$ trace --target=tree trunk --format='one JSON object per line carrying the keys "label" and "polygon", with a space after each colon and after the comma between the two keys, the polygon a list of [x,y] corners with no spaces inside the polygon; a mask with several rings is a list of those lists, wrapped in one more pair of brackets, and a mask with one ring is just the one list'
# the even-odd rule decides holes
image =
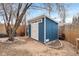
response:
{"label": "tree trunk", "polygon": [[14,36],[12,30],[13,29],[9,29],[9,32],[8,36],[9,34],[9,39],[7,40],[11,41],[14,41]]}
{"label": "tree trunk", "polygon": [[14,37],[15,32],[12,28],[10,29],[9,30],[9,39],[7,40],[11,41],[14,41],[15,38]]}
{"label": "tree trunk", "polygon": [[11,33],[8,40],[10,41],[14,41],[14,37]]}

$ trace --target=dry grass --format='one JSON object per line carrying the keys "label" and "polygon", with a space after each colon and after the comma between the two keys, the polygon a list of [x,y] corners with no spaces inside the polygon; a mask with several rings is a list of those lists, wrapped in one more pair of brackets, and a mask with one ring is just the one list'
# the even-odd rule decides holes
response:
{"label": "dry grass", "polygon": [[22,37],[24,38],[20,37],[16,39],[20,39],[15,41],[16,42],[10,43],[0,43],[0,55],[3,56],[63,56],[63,55],[67,56],[72,55],[70,56],[78,55],[79,55],[79,54],[76,54],[75,47],[75,46],[70,43],[66,41],[60,41],[62,42],[64,46],[60,49],[57,49],[49,48],[49,46],[47,46],[41,43],[30,38]]}
{"label": "dry grass", "polygon": [[21,56],[28,55],[32,55],[26,50],[18,50],[20,49],[16,50],[18,49],[12,49],[15,47],[13,46],[25,44],[25,42],[19,41],[15,41],[17,42],[9,43],[0,43],[0,55],[3,56]]}

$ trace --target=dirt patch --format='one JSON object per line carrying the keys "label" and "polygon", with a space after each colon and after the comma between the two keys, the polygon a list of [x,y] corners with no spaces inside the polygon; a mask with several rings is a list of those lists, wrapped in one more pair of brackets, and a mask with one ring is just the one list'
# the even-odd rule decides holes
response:
{"label": "dirt patch", "polygon": [[48,47],[43,44],[32,39],[27,39],[26,42],[26,44],[18,46],[17,44],[14,48],[17,49],[23,50],[27,49],[29,52],[34,53],[39,53],[44,51],[48,49]]}
{"label": "dirt patch", "polygon": [[17,37],[18,41],[17,39],[14,43],[8,44],[9,43],[3,44],[5,43],[0,43],[0,55],[11,55],[15,56],[18,55],[16,56],[21,55],[23,56],[24,55],[28,56],[26,55],[35,56],[75,56],[79,55],[79,54],[76,54],[75,46],[70,43],[66,41],[61,41],[63,45],[64,46],[60,49],[57,49],[49,48],[49,46],[47,46],[39,42],[27,37]]}

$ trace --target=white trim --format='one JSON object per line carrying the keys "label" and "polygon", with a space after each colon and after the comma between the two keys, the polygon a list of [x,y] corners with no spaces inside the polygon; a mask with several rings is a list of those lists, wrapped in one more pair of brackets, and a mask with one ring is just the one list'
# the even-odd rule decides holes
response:
{"label": "white trim", "polygon": [[44,43],[46,43],[46,17],[44,17]]}

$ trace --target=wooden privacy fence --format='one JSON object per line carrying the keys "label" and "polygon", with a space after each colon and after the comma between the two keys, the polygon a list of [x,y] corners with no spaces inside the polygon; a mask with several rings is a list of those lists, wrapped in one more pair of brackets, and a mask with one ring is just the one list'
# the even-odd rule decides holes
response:
{"label": "wooden privacy fence", "polygon": [[76,38],[79,38],[79,24],[68,24],[66,25],[65,26],[65,30],[64,30],[66,38],[66,40],[74,44],[76,44]]}

